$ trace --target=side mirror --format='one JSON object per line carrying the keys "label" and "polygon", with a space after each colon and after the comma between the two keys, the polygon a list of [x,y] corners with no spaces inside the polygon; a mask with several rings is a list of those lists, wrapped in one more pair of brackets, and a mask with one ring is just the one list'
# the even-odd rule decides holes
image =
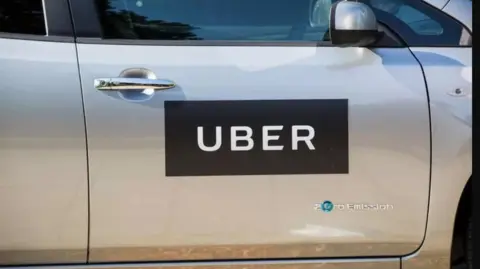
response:
{"label": "side mirror", "polygon": [[380,38],[382,33],[378,31],[378,29],[376,17],[372,9],[367,5],[363,3],[344,0],[333,4],[330,10],[330,26],[329,24],[330,37],[332,44],[344,47],[350,46],[359,47],[370,45],[374,43]]}

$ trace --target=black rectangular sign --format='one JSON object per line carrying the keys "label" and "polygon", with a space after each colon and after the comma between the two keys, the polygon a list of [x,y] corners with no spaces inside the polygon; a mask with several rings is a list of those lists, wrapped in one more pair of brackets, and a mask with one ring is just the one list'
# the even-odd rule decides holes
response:
{"label": "black rectangular sign", "polygon": [[346,174],[349,170],[348,100],[344,99],[324,100],[248,100],[226,101],[165,101],[165,130],[166,176],[262,175],[309,174]]}

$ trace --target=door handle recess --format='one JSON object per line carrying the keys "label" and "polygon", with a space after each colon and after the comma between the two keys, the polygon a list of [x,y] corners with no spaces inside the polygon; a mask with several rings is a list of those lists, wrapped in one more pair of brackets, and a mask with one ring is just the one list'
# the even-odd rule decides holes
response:
{"label": "door handle recess", "polygon": [[135,78],[134,78],[116,77],[118,78],[98,78],[94,80],[94,85],[97,90],[104,91],[143,91],[147,89],[158,90],[165,90],[170,89],[175,87],[176,85],[173,81],[162,79]]}

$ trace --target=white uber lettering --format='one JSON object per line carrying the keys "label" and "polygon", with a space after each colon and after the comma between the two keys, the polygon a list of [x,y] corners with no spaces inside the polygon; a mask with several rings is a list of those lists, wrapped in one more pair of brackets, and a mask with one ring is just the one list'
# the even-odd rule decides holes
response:
{"label": "white uber lettering", "polygon": [[[254,142],[252,138],[253,132],[253,131],[250,127],[246,126],[232,126],[231,129],[231,150],[234,151],[248,151],[252,149],[254,145]],[[238,145],[237,141],[246,141],[247,145],[242,146]],[[238,132],[242,132],[247,133],[244,135],[239,135]]]}
{"label": "white uber lettering", "polygon": [[[231,151],[248,151],[252,150],[254,146],[253,129],[247,126],[232,126],[230,129],[231,142],[230,147]],[[311,140],[315,138],[315,131],[313,127],[306,125],[293,125],[291,130],[292,138],[292,150],[298,150],[299,142],[304,142],[309,150],[316,150]],[[262,126],[262,149],[265,151],[280,151],[284,149],[284,145],[270,145],[271,141],[277,141],[280,139],[280,135],[275,135],[271,132],[283,130],[284,126],[278,125]],[[215,127],[215,142],[213,146],[209,146],[205,145],[204,136],[204,127],[200,126],[197,129],[197,142],[198,146],[202,151],[209,152],[213,152],[219,150],[222,145],[222,127],[218,126]],[[300,137],[299,131],[307,131],[306,135]],[[243,141],[243,145],[239,145],[239,141]]]}
{"label": "white uber lettering", "polygon": [[277,140],[281,137],[278,135],[271,135],[270,136],[269,131],[279,131],[283,129],[283,126],[277,125],[279,126],[263,126],[262,129],[262,144],[263,150],[268,151],[279,151],[283,150],[284,146],[278,145],[269,145],[269,141],[276,140]]}
{"label": "white uber lettering", "polygon": [[199,126],[201,127],[197,127],[197,143],[199,147],[202,151],[211,152],[217,151],[221,146],[222,144],[222,137],[221,135],[222,127],[218,126],[215,127],[215,144],[212,146],[206,146],[204,143],[204,136],[203,127]]}
{"label": "white uber lettering", "polygon": [[[303,141],[311,151],[316,149],[311,141],[314,137],[315,135],[315,131],[313,127],[306,125],[293,125],[292,128],[292,150],[298,150],[298,145],[300,141]],[[308,135],[306,136],[299,136],[299,131],[301,130],[308,131]]]}

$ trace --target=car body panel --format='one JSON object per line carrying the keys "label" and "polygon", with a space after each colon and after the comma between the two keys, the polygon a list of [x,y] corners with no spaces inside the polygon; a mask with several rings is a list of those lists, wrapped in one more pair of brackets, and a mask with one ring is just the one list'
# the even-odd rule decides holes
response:
{"label": "car body panel", "polygon": [[[91,211],[90,236],[90,262],[132,261],[306,257],[392,256],[412,253],[421,245],[424,236],[428,202],[430,159],[430,132],[426,89],[420,66],[408,49],[379,49],[311,47],[268,47],[154,46],[78,44],[78,54],[84,95],[88,136]],[[349,98],[350,174],[191,177],[169,178],[165,177],[163,106],[164,100],[232,100],[311,99]],[[131,102],[124,100],[116,93],[102,93],[93,87],[94,79],[100,77],[117,77],[123,69],[142,66],[151,70],[159,77],[175,81],[179,87],[155,95],[152,99],[144,102]],[[386,211],[336,212],[325,213],[314,210],[314,205],[326,199],[347,203],[391,203],[395,209]]]}
{"label": "car body panel", "polygon": [[0,178],[0,244],[0,264],[50,263],[62,263],[85,262],[87,254],[88,228],[88,185],[84,118],[75,44],[0,38],[0,76],[2,97],[0,101],[0,170],[3,174]]}
{"label": "car body panel", "polygon": [[[418,252],[403,259],[401,268],[414,269],[450,269],[450,255],[453,231],[457,209],[463,190],[472,174],[472,67],[472,48],[412,48],[413,52],[422,64],[428,85],[431,108],[432,134],[432,179],[430,195],[430,202],[427,229],[425,241]],[[462,89],[461,94],[454,94],[455,89]]]}

